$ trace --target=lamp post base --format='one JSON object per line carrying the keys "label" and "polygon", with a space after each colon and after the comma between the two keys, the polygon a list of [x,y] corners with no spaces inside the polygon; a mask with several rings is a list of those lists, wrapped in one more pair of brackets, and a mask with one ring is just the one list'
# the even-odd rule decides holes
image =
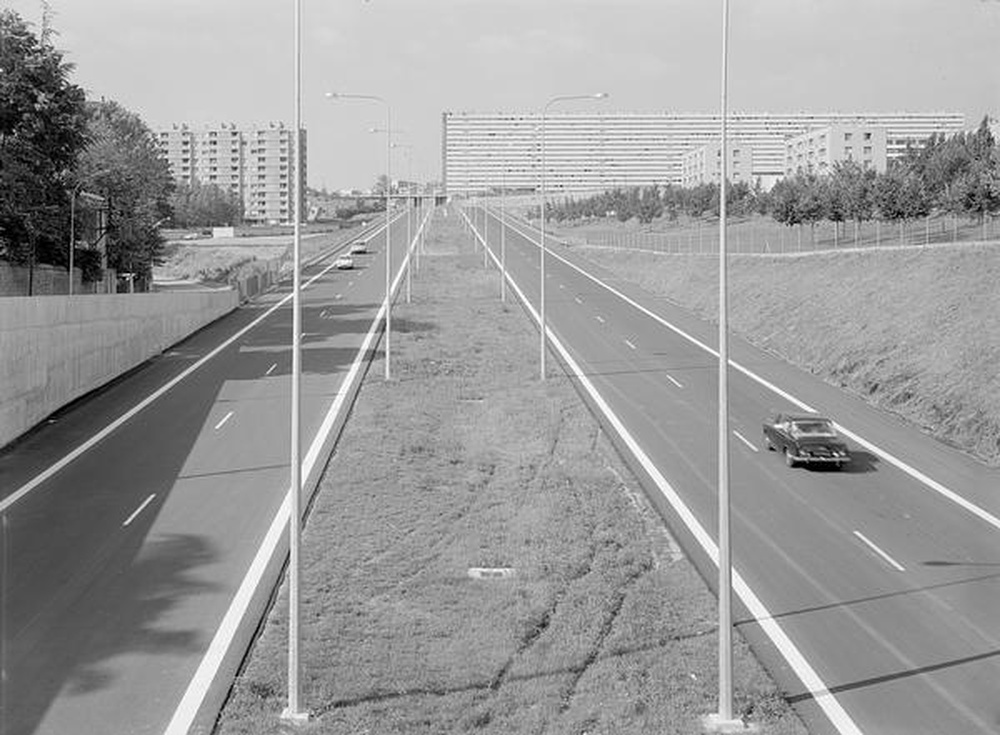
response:
{"label": "lamp post base", "polygon": [[309,715],[308,711],[294,712],[286,707],[282,712],[280,716],[283,721],[289,722],[294,725],[301,725],[307,723],[309,719]]}
{"label": "lamp post base", "polygon": [[759,731],[758,725],[751,723],[747,723],[741,719],[724,719],[717,713],[705,715],[702,719],[703,731],[710,733],[755,733]]}

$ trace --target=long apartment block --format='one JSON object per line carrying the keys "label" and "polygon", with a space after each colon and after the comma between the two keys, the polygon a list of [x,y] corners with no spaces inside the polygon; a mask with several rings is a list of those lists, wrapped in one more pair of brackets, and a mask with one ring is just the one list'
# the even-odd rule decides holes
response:
{"label": "long apartment block", "polygon": [[[567,193],[601,191],[616,187],[672,183],[680,185],[683,179],[682,154],[718,142],[720,135],[720,115],[711,114],[653,113],[570,113],[545,116],[545,181],[547,191]],[[501,188],[535,191],[541,183],[541,113],[502,113],[444,112],[442,116],[442,171],[448,193],[475,192]],[[814,129],[840,125],[884,128],[888,159],[902,155],[908,144],[920,145],[933,133],[953,134],[965,130],[965,115],[954,112],[840,113],[735,113],[727,115],[728,135],[752,152],[749,175],[767,187],[786,173],[786,140]]]}
{"label": "long apartment block", "polygon": [[[294,217],[293,180],[294,130],[280,122],[242,128],[230,124],[196,127],[185,124],[177,124],[156,133],[160,149],[176,182],[213,184],[238,195],[244,205],[244,219],[249,222],[266,223],[291,223]],[[306,132],[302,131],[301,179],[304,192],[307,170]]]}

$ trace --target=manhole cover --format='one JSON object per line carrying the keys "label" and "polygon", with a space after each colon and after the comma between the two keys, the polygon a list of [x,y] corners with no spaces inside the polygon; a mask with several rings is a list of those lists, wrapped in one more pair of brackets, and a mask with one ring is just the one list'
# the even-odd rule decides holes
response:
{"label": "manhole cover", "polygon": [[469,577],[476,579],[505,579],[515,576],[515,570],[512,568],[469,568],[467,572]]}

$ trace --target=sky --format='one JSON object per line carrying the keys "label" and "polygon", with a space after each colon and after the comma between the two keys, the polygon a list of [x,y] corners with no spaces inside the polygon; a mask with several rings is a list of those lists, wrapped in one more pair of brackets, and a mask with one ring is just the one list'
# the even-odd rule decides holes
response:
{"label": "sky", "polygon": [[[608,92],[608,99],[560,105],[559,111],[718,113],[720,106],[722,0],[301,0],[303,22],[301,51],[303,123],[308,132],[308,181],[313,188],[369,188],[385,165],[385,136],[370,129],[385,127],[385,107],[373,102],[326,99],[325,91],[378,95],[388,101],[399,146],[393,152],[393,178],[439,179],[442,111],[538,112],[551,96]],[[728,110],[754,112],[821,112],[958,111],[972,128],[987,114],[1000,118],[1000,0],[731,0]],[[182,122],[192,124],[292,122],[294,115],[294,0],[50,0],[58,47],[75,67],[71,80],[92,96],[113,99],[140,115],[153,130]],[[39,29],[41,0],[0,0]]]}

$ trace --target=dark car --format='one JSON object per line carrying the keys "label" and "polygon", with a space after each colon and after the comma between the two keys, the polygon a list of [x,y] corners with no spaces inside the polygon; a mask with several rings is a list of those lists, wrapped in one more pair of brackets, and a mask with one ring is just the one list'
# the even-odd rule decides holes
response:
{"label": "dark car", "polygon": [[839,468],[851,460],[847,446],[840,438],[831,420],[822,416],[775,414],[772,419],[763,424],[764,443],[770,451],[781,451],[789,468],[801,464],[832,465]]}

